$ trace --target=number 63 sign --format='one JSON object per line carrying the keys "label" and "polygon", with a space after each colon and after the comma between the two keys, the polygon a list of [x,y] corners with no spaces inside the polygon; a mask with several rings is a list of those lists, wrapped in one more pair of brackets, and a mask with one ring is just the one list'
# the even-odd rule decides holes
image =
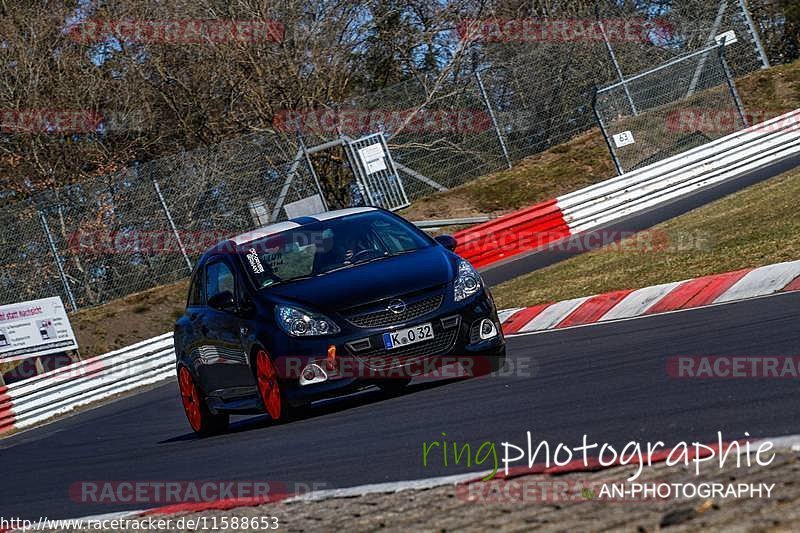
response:
{"label": "number 63 sign", "polygon": [[614,142],[617,148],[620,148],[635,143],[633,135],[631,131],[625,131],[618,134],[613,135]]}

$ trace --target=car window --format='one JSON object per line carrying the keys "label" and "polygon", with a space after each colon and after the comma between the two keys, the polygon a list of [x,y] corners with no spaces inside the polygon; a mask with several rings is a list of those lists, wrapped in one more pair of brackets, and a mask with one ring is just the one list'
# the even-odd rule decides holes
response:
{"label": "car window", "polygon": [[192,278],[187,305],[189,307],[202,305],[203,300],[202,296],[203,292],[202,273],[202,269],[199,269]]}
{"label": "car window", "polygon": [[258,289],[278,283],[322,275],[332,271],[420,249],[432,245],[432,241],[409,223],[381,211],[372,211],[313,223],[265,237],[239,246],[239,253],[246,271]]}
{"label": "car window", "polygon": [[222,259],[209,264],[206,269],[206,301],[208,301],[213,297],[218,294],[225,291],[229,291],[235,295],[235,281],[234,276],[229,266]]}
{"label": "car window", "polygon": [[372,222],[372,230],[389,252],[393,253],[409,251],[419,248],[419,241],[417,236],[409,231],[400,221],[387,217],[382,217]]}

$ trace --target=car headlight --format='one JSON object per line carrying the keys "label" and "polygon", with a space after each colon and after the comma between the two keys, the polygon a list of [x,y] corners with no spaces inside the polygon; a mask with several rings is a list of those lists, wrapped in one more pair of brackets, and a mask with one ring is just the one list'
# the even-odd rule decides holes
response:
{"label": "car headlight", "polygon": [[295,337],[312,336],[323,336],[336,334],[340,332],[340,328],[330,319],[318,313],[314,313],[288,306],[278,305],[276,308],[276,319],[279,326],[288,334]]}
{"label": "car headlight", "polygon": [[454,298],[456,302],[460,301],[477,293],[481,288],[481,279],[479,274],[469,262],[465,260],[461,260],[459,264],[458,275],[454,285]]}

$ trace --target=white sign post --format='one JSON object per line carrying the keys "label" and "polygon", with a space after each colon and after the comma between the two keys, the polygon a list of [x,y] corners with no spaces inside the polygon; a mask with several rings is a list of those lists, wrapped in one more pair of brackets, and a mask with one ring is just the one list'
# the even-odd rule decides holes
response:
{"label": "white sign post", "polygon": [[380,143],[376,143],[357,150],[367,174],[368,175],[387,169],[383,147]]}
{"label": "white sign post", "polygon": [[0,361],[17,360],[33,355],[45,355],[77,349],[78,345],[64,306],[59,296],[22,303],[0,306]]}

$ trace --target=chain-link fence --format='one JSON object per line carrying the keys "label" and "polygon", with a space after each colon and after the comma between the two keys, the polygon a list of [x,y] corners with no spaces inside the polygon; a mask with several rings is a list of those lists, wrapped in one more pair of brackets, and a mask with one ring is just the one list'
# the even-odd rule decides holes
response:
{"label": "chain-link fence", "polygon": [[[611,39],[520,43],[492,46],[477,40],[459,64],[446,68],[436,77],[412,80],[315,110],[291,110],[298,114],[269,133],[246,136],[211,147],[151,161],[114,174],[55,189],[9,207],[0,214],[0,234],[5,245],[0,250],[0,303],[58,295],[74,309],[101,304],[119,297],[184,278],[199,254],[217,240],[286,217],[285,205],[321,193],[332,208],[364,201],[353,188],[352,174],[342,141],[383,130],[408,197],[412,201],[501,169],[595,127],[592,105],[594,87],[618,82],[621,75],[643,111],[642,116],[626,116],[625,97],[615,95],[609,107],[632,120],[652,120],[649,113],[683,97],[709,99],[719,75],[714,51],[685,63],[686,77],[680,84],[655,74],[632,81],[632,74],[707,47],[717,35],[733,30],[737,40],[726,48],[731,71],[736,77],[764,66],[740,3],[691,0],[674,7],[667,18],[647,30],[644,42],[615,42]],[[641,145],[652,147],[630,158],[631,167],[667,154],[645,136]],[[308,128],[308,117],[318,119],[328,112],[333,120],[315,120],[316,128]],[[668,139],[669,150],[682,149],[678,137]],[[614,18],[614,2],[598,18]],[[707,58],[698,78],[693,78],[700,57]],[[640,131],[649,126],[644,122],[627,127]],[[305,152],[298,131],[310,149]]]}
{"label": "chain-link fence", "polygon": [[318,193],[304,168],[300,168],[285,191],[287,171],[298,146],[283,136],[260,135],[242,138],[201,151],[189,152],[157,160],[110,175],[44,193],[3,213],[2,229],[4,245],[1,249],[0,300],[8,302],[58,295],[73,308],[89,307],[135,292],[176,281],[187,276],[193,263],[206,248],[227,237],[267,223],[271,218],[270,206],[283,192],[284,201],[289,202]]}
{"label": "chain-link fence", "polygon": [[[746,116],[725,57],[725,46],[723,43],[672,61],[598,90],[594,104],[594,111],[619,174],[642,167],[701,145],[747,126]],[[710,121],[715,122],[714,127],[703,127]]]}

